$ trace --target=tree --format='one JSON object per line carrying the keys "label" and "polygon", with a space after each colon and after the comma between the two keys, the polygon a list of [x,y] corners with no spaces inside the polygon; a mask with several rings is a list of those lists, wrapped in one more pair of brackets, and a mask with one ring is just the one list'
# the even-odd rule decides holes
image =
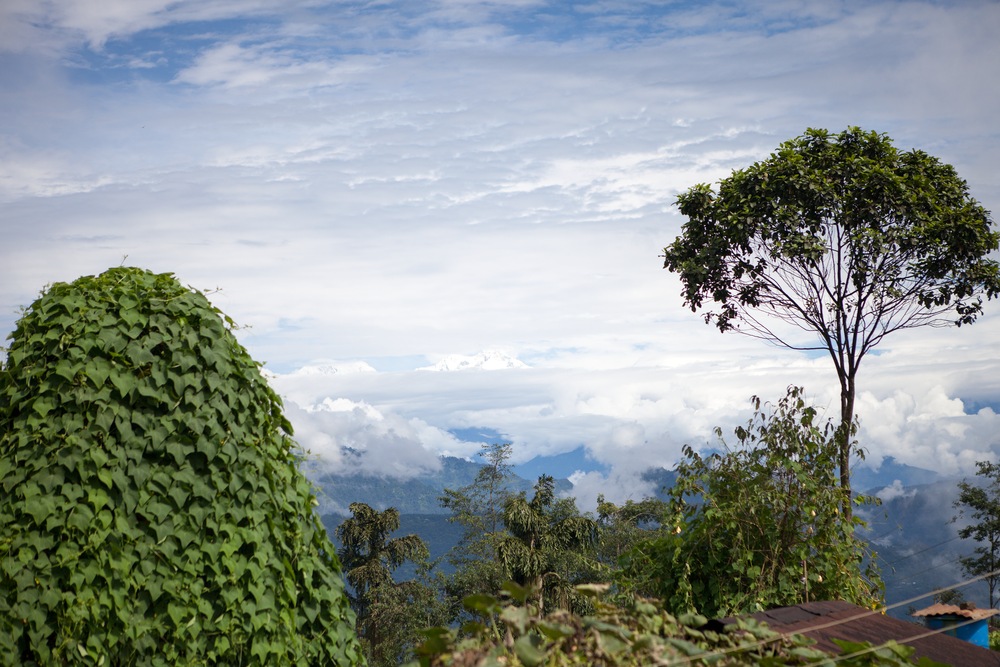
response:
{"label": "tree", "polygon": [[[354,591],[351,597],[351,603],[357,615],[357,632],[373,664],[398,664],[398,655],[403,647],[386,639],[399,627],[394,627],[390,621],[398,620],[395,610],[412,598],[421,598],[418,582],[394,583],[391,573],[406,561],[425,560],[428,554],[426,546],[420,537],[414,534],[389,539],[390,535],[400,527],[399,512],[393,507],[380,512],[363,503],[356,502],[349,506],[352,516],[343,521],[336,531],[343,545],[338,553],[348,582]],[[415,637],[398,637],[403,644]]]}
{"label": "tree", "polygon": [[998,586],[1000,582],[1000,464],[983,461],[977,463],[977,475],[985,480],[986,486],[975,485],[964,480],[958,484],[960,492],[954,506],[961,509],[960,516],[964,516],[967,509],[974,523],[959,530],[959,536],[964,539],[971,538],[982,545],[975,548],[973,556],[964,557],[960,560],[964,573],[971,577],[983,577],[988,587],[990,608],[994,608]]}
{"label": "tree", "polygon": [[545,609],[545,592],[559,592],[560,606],[566,606],[569,599],[568,591],[571,584],[580,583],[567,580],[565,568],[559,568],[560,562],[568,553],[595,545],[597,538],[597,523],[591,519],[580,515],[571,498],[564,503],[556,502],[554,494],[554,478],[548,475],[541,475],[535,485],[533,497],[529,502],[524,493],[509,498],[504,506],[503,521],[509,533],[501,539],[498,548],[499,559],[514,582],[538,593],[538,607]]}
{"label": "tree", "polygon": [[232,324],[201,293],[181,286],[173,276],[124,267],[52,286],[27,309],[16,325],[6,362],[0,368],[0,652],[1,664],[156,665],[244,664],[261,665],[358,664],[361,658],[336,553],[316,515],[311,485],[298,470],[299,457],[279,399],[231,331]]}
{"label": "tree", "polygon": [[425,583],[421,574],[421,580],[404,581],[373,591],[369,620],[373,627],[379,628],[379,642],[375,645],[367,646],[369,666],[395,667],[412,657],[414,648],[424,639],[424,631],[428,628],[449,623],[448,609],[440,598],[436,587]]}
{"label": "tree", "polygon": [[754,413],[746,426],[735,429],[739,445],[730,449],[716,429],[723,451],[703,458],[688,445],[677,468],[678,480],[670,492],[670,512],[665,520],[669,534],[642,544],[626,557],[624,578],[640,593],[663,598],[667,609],[678,614],[694,611],[713,618],[819,599],[843,599],[868,607],[880,596],[881,586],[877,571],[866,565],[868,546],[853,533],[860,519],[842,523],[838,516],[847,492],[836,483],[836,426],[819,423],[815,409],[805,404],[802,388],[792,387],[774,407],[753,397]]}
{"label": "tree", "polygon": [[597,557],[604,565],[612,569],[617,568],[620,558],[639,542],[650,538],[660,531],[662,521],[668,510],[668,504],[657,498],[645,498],[640,501],[626,500],[625,504],[619,506],[605,500],[604,494],[599,494],[597,500],[599,539]]}
{"label": "tree", "polygon": [[469,540],[477,539],[485,533],[492,534],[498,531],[502,523],[503,506],[510,495],[509,484],[513,474],[509,461],[512,451],[512,443],[483,443],[479,456],[486,462],[478,471],[475,481],[471,484],[458,490],[444,489],[444,495],[439,499],[443,508],[451,510],[453,515],[450,520],[463,524],[466,528],[465,538]]}
{"label": "tree", "polygon": [[952,588],[950,589],[943,589],[934,594],[933,599],[934,603],[946,605],[960,605],[967,602],[962,591]]}
{"label": "tree", "polygon": [[[987,211],[974,200],[953,168],[919,150],[898,151],[887,136],[853,127],[835,136],[817,128],[783,144],[768,158],[721,180],[717,194],[706,184],[696,185],[678,197],[680,212],[688,218],[681,235],[665,250],[665,268],[680,275],[685,305],[696,311],[713,301],[718,308],[704,316],[722,331],[736,331],[796,350],[825,350],[831,355],[840,384],[839,483],[850,491],[850,426],[854,417],[857,375],[862,359],[892,332],[916,327],[972,324],[980,314],[984,295],[988,300],[1000,293],[999,264],[988,256],[1000,242]],[[817,335],[817,343],[801,342],[792,336],[797,329]],[[774,327],[774,320],[791,326],[784,329]],[[845,518],[850,516],[850,504],[844,504]]]}
{"label": "tree", "polygon": [[461,602],[466,596],[477,593],[498,594],[508,575],[497,556],[497,548],[504,532],[503,511],[505,503],[511,495],[510,485],[514,476],[509,463],[512,447],[511,443],[490,443],[481,445],[480,456],[485,462],[472,483],[457,490],[445,488],[439,503],[452,513],[448,520],[465,526],[462,539],[447,557],[455,571],[444,579],[442,585],[449,600],[452,618],[457,619],[465,615]]}

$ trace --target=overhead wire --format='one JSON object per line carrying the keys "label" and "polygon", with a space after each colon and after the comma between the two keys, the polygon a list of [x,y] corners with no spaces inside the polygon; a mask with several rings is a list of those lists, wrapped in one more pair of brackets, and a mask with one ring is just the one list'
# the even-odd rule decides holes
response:
{"label": "overhead wire", "polygon": [[[901,641],[897,640],[897,643],[906,643],[944,633],[978,622],[980,619],[969,618],[968,620],[951,624],[947,627],[933,629],[908,637]],[[811,663],[807,663],[806,667],[817,667],[821,665],[826,665],[831,662],[836,663],[862,656],[880,649],[883,645],[874,645],[850,653],[833,656]]]}
{"label": "overhead wire", "polygon": [[[947,588],[935,589],[890,605],[884,605],[872,610],[865,610],[847,617],[833,620],[823,623],[809,626],[806,630],[811,631],[822,630],[877,615],[883,615],[888,611],[923,599],[943,590],[950,590],[957,589],[987,578],[1000,575],[1000,568],[999,569],[967,579]],[[691,664],[698,660],[707,660],[733,653],[754,649],[770,643],[773,638],[729,648],[721,649],[693,656],[679,656],[673,664],[680,665]],[[946,632],[952,628],[941,628],[906,639],[908,641]],[[831,660],[835,662],[847,659],[854,654],[842,656],[831,656],[811,665],[828,664]],[[877,650],[880,646],[874,646],[856,654],[861,655],[867,652]],[[778,632],[782,635],[801,634],[796,632]]]}
{"label": "overhead wire", "polygon": [[924,548],[897,559],[890,565],[894,566],[898,563],[935,548],[945,545],[963,538],[960,535]]}
{"label": "overhead wire", "polygon": [[[814,626],[810,626],[809,630],[823,629],[878,614],[883,614],[887,611],[920,600],[943,590],[956,589],[990,577],[1000,575],[1000,569],[967,579],[950,587],[935,589],[929,593],[925,593],[891,605],[884,606],[878,610],[867,611],[848,618]],[[899,643],[903,643],[948,632],[958,627],[963,627],[977,621],[977,619],[971,619],[948,626],[931,630],[908,637]],[[826,664],[831,660],[835,663],[872,652],[879,649],[879,644],[847,654],[829,657],[815,663],[811,663],[806,667],[813,667],[817,665]]]}
{"label": "overhead wire", "polygon": [[[910,577],[915,577],[935,569],[958,563],[961,557],[923,569],[915,573],[897,573],[896,568],[898,564],[916,556],[956,541],[962,539],[961,536],[956,536],[946,540],[930,545],[906,555],[895,559],[891,562],[874,549],[871,549],[871,553],[880,563],[880,568],[886,568],[896,575],[886,578],[890,581],[897,580],[903,576]],[[890,534],[896,531],[891,531],[878,537],[867,540],[869,544]]]}
{"label": "overhead wire", "polygon": [[[912,577],[917,577],[928,572],[950,565],[954,565],[960,563],[961,557],[959,558],[932,566],[919,571],[914,573],[908,573],[907,576]],[[899,577],[894,578],[898,579]]]}

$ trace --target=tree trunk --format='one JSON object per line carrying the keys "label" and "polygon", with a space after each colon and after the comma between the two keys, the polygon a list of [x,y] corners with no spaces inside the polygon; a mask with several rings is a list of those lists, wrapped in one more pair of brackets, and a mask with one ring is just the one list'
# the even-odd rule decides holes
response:
{"label": "tree trunk", "polygon": [[852,508],[850,472],[851,441],[856,388],[854,374],[841,378],[841,416],[840,425],[837,432],[837,439],[839,450],[840,484],[845,493],[842,509],[845,522],[850,522],[852,518]]}
{"label": "tree trunk", "polygon": [[[997,569],[996,555],[1000,546],[1000,535],[997,535],[993,530],[989,530],[988,536],[989,558],[988,560],[991,573],[995,573]],[[989,594],[989,609],[995,609],[995,594],[998,581],[996,576],[990,576],[986,578],[988,584]]]}

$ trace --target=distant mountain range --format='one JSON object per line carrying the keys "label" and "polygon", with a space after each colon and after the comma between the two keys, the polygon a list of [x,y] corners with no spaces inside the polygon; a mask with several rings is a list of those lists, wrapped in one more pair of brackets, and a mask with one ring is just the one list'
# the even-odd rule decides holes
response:
{"label": "distant mountain range", "polygon": [[873,493],[883,488],[891,486],[897,481],[904,487],[932,484],[942,480],[942,476],[937,472],[900,463],[896,461],[894,457],[885,457],[878,468],[874,470],[864,465],[855,465],[851,472],[852,478],[852,488],[865,493]]}
{"label": "distant mountain range", "polygon": [[[402,514],[448,514],[447,510],[441,507],[439,500],[446,488],[456,490],[473,483],[482,465],[455,457],[440,457],[441,465],[440,470],[405,479],[365,475],[322,474],[313,479],[324,513],[345,514],[351,502],[361,502],[379,510],[394,506]],[[511,488],[516,491],[530,492],[537,478],[530,480],[515,475],[511,482]],[[558,479],[556,483],[556,493],[569,493],[572,489],[572,483],[565,479]]]}
{"label": "distant mountain range", "polygon": [[487,350],[472,356],[458,355],[449,355],[430,366],[420,368],[417,370],[432,371],[492,370],[499,370],[519,368],[528,368],[528,365],[505,353],[494,350]]}
{"label": "distant mountain range", "polygon": [[[934,472],[899,463],[887,457],[876,471],[860,466],[853,471],[853,487],[867,494],[882,497],[881,505],[860,507],[856,513],[870,525],[864,535],[873,545],[886,587],[886,597],[891,615],[909,620],[908,612],[911,607],[919,609],[933,603],[928,594],[941,587],[949,587],[964,579],[957,559],[972,552],[976,544],[956,537],[963,523],[954,521],[958,479],[944,479]],[[401,513],[400,534],[417,533],[428,545],[432,560],[443,558],[461,537],[461,527],[448,521],[448,514],[438,502],[445,488],[458,489],[473,483],[481,465],[460,458],[442,457],[440,470],[404,480],[367,475],[321,475],[313,479],[319,491],[324,524],[333,537],[351,502],[359,501],[381,510],[395,506]],[[659,497],[676,481],[676,474],[673,470],[651,468],[643,474],[644,481],[653,483]],[[984,608],[988,603],[985,586],[980,582],[960,589],[966,598]],[[512,490],[529,493],[536,479],[515,476],[511,483]],[[534,473],[545,469],[545,459],[541,456],[523,469]],[[557,491],[562,494],[572,494],[572,483],[564,478],[557,480]],[[565,469],[566,462],[556,458],[553,467]],[[404,571],[402,577],[412,576],[411,571]],[[441,566],[445,572],[449,568],[442,561]]]}
{"label": "distant mountain range", "polygon": [[[888,485],[881,505],[861,507],[856,514],[868,521],[868,529],[864,534],[877,554],[877,560],[886,588],[886,602],[892,607],[889,614],[906,619],[909,607],[920,609],[934,602],[928,594],[938,589],[952,587],[966,579],[958,560],[972,553],[977,545],[973,541],[960,539],[957,532],[966,522],[954,519],[959,513],[953,504],[958,495],[957,479],[940,480],[933,483],[910,486]],[[977,582],[957,589],[966,599],[983,608],[988,607],[988,595],[985,583]]]}

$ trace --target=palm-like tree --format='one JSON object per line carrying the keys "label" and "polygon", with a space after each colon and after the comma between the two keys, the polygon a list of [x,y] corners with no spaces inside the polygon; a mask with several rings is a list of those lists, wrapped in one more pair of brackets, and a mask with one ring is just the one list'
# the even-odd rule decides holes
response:
{"label": "palm-like tree", "polygon": [[336,530],[337,534],[343,545],[338,551],[345,577],[354,592],[349,592],[351,604],[357,615],[357,635],[372,648],[379,645],[383,631],[373,619],[371,610],[380,590],[396,586],[391,573],[404,562],[425,559],[428,555],[427,547],[421,538],[414,534],[389,539],[390,534],[399,528],[399,511],[392,507],[380,512],[364,503],[355,502],[348,506],[353,516],[345,520]]}
{"label": "palm-like tree", "polygon": [[534,496],[529,502],[523,493],[507,499],[502,519],[509,532],[499,544],[498,556],[514,582],[537,592],[539,607],[544,608],[544,589],[565,590],[568,583],[559,571],[559,562],[570,552],[592,546],[596,541],[598,528],[595,521],[579,514],[574,505],[571,511],[557,511],[554,493],[554,478],[548,475],[541,475],[534,488]]}

